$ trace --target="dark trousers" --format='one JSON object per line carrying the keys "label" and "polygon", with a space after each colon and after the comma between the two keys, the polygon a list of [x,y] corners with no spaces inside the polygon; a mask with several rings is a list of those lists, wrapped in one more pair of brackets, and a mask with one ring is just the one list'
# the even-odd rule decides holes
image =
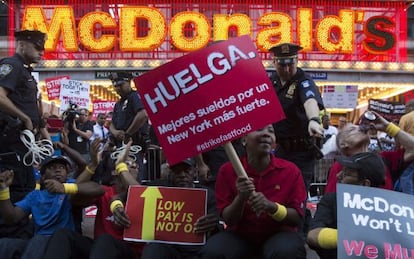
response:
{"label": "dark trousers", "polygon": [[39,235],[35,235],[30,240],[26,240],[17,238],[0,238],[0,258],[5,259],[44,259],[44,252],[48,242],[50,236]]}
{"label": "dark trousers", "polygon": [[305,244],[302,238],[295,232],[283,232],[277,233],[268,239],[261,245],[255,245],[234,233],[226,231],[222,231],[210,237],[205,246],[201,249],[199,258],[220,259],[246,259],[250,258],[279,259],[285,259],[306,258]]}
{"label": "dark trousers", "polygon": [[96,239],[92,247],[89,259],[135,259],[136,256],[132,248],[128,244],[127,242],[120,240],[116,239],[109,234],[105,234]]}
{"label": "dark trousers", "polygon": [[198,258],[197,255],[198,252],[202,246],[182,245],[177,245],[157,243],[149,243],[144,246],[142,253],[141,259],[160,259],[164,258],[173,259],[194,259]]}
{"label": "dark trousers", "polygon": [[29,240],[25,240],[16,238],[1,238],[0,241],[0,258],[5,259],[19,259],[23,253],[27,245],[28,241]]}
{"label": "dark trousers", "polygon": [[85,259],[89,258],[89,254],[92,247],[93,240],[87,237],[83,236],[77,232],[71,230],[65,229],[59,229],[51,236],[47,245],[44,256],[44,259],[57,259],[55,258],[64,259]]}

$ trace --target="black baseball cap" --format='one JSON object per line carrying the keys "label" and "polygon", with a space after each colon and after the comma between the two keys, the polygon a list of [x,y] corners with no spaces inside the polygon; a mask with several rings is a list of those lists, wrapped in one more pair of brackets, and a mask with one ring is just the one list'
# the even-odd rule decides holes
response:
{"label": "black baseball cap", "polygon": [[14,34],[16,40],[21,41],[27,41],[33,43],[36,47],[36,48],[40,50],[44,50],[44,46],[47,36],[46,38],[46,34],[40,31],[36,30],[23,30],[21,31],[16,31]]}
{"label": "black baseball cap", "polygon": [[176,166],[181,165],[179,164],[184,164],[191,167],[195,167],[196,165],[196,164],[195,160],[191,158],[187,158],[187,159],[180,161],[180,162],[170,166],[171,169],[175,167]]}
{"label": "black baseball cap", "polygon": [[133,77],[131,73],[127,72],[112,72],[111,74],[110,72],[109,78],[112,82],[113,85],[116,86],[124,82],[129,82]]}
{"label": "black baseball cap", "polygon": [[351,156],[351,157],[342,156],[337,158],[337,161],[344,167],[358,170],[359,178],[363,178],[367,179],[371,181],[371,186],[376,187],[384,184],[385,180],[386,168],[382,158],[377,153],[373,152],[363,152]]}
{"label": "black baseball cap", "polygon": [[47,166],[53,163],[60,163],[70,167],[71,165],[70,161],[64,156],[50,156],[48,157],[47,157],[41,162],[40,173],[43,175],[45,171]]}
{"label": "black baseball cap", "polygon": [[298,51],[304,49],[300,46],[296,44],[290,43],[282,43],[277,45],[270,48],[269,51],[273,53],[276,61],[279,64],[290,64],[294,63],[297,58],[298,54]]}

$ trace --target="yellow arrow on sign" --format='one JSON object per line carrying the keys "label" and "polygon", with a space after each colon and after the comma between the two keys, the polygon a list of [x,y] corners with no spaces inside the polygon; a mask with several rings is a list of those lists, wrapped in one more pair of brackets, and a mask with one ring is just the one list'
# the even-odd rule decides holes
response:
{"label": "yellow arrow on sign", "polygon": [[157,199],[159,199],[163,197],[161,193],[157,187],[147,187],[145,191],[139,196],[145,199],[144,204],[143,216],[142,225],[142,239],[147,240],[154,240],[155,236],[156,209],[157,201]]}

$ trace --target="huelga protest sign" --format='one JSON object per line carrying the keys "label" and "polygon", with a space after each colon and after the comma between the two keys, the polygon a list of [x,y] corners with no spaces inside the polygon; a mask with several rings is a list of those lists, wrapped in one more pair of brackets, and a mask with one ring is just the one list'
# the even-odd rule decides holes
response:
{"label": "huelga protest sign", "polygon": [[157,137],[170,164],[176,163],[184,159],[209,150],[230,141],[241,137],[252,131],[285,118],[284,114],[272,85],[263,66],[262,62],[250,37],[246,35],[214,44],[204,49],[188,54],[140,76],[134,80]]}

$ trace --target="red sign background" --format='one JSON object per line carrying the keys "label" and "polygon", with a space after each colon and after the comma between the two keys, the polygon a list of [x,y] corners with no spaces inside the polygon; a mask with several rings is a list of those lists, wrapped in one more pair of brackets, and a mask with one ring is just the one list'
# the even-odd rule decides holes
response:
{"label": "red sign background", "polygon": [[184,159],[209,150],[215,147],[243,136],[250,132],[269,124],[280,120],[285,117],[272,85],[257,53],[254,45],[249,36],[243,36],[218,43],[199,51],[191,53],[144,74],[135,79],[135,83],[140,91],[140,95],[153,126],[156,134],[170,164],[174,164]]}
{"label": "red sign background", "polygon": [[100,113],[107,114],[110,112],[112,112],[114,107],[116,103],[115,101],[110,101],[97,100],[93,101],[93,114],[92,116],[95,120]]}
{"label": "red sign background", "polygon": [[46,87],[49,101],[50,100],[59,100],[61,84],[61,80],[67,79],[68,80],[71,78],[68,76],[58,76],[60,77],[46,78],[45,81]]}
{"label": "red sign background", "polygon": [[205,235],[197,234],[193,233],[194,225],[199,217],[206,215],[207,211],[207,191],[204,189],[193,189],[165,187],[156,187],[130,186],[127,199],[126,212],[131,221],[131,227],[124,230],[124,239],[131,241],[152,241],[164,243],[191,244],[205,244]]}

